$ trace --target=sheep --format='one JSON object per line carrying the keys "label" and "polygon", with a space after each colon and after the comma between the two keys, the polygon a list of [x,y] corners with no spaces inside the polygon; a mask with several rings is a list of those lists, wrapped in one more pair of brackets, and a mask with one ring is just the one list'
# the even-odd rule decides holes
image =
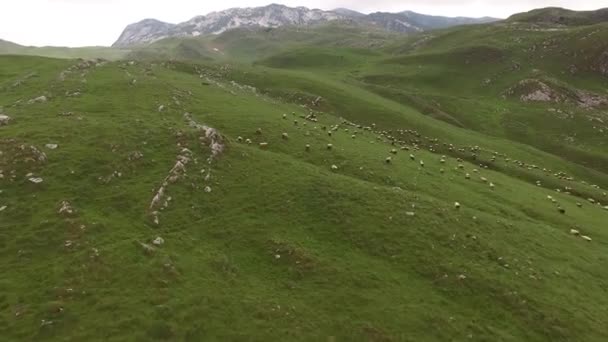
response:
{"label": "sheep", "polygon": [[356,137],[356,135],[354,134],[350,137],[353,139],[357,138]]}
{"label": "sheep", "polygon": [[578,202],[576,203],[577,207],[582,208],[583,207],[582,203]]}
{"label": "sheep", "polygon": [[385,161],[388,165],[389,164],[392,162],[392,156],[391,158],[390,156],[386,158]]}
{"label": "sheep", "polygon": [[331,144],[327,144],[327,150],[332,150],[333,149],[333,145]]}
{"label": "sheep", "polygon": [[282,139],[284,140],[288,140],[289,138],[288,134],[286,133],[282,133]]}
{"label": "sheep", "polygon": [[412,154],[410,154],[409,157],[413,162],[415,160],[415,156]]}
{"label": "sheep", "polygon": [[557,208],[558,212],[562,213],[560,214],[565,214],[566,212],[566,210],[564,208],[560,207]]}
{"label": "sheep", "polygon": [[424,161],[420,160],[420,166],[423,167],[425,166]]}
{"label": "sheep", "polygon": [[253,144],[252,143],[252,140],[250,139],[246,139],[245,142],[249,145]]}
{"label": "sheep", "polygon": [[454,204],[456,210],[457,208],[457,210],[461,208],[461,204],[458,202],[455,202]]}
{"label": "sheep", "polygon": [[337,171],[338,170],[338,166],[334,165],[332,165],[331,168],[332,171]]}
{"label": "sheep", "polygon": [[390,152],[391,154],[396,155],[397,154],[397,150],[396,149],[392,149]]}
{"label": "sheep", "polygon": [[441,158],[440,161],[440,163],[445,164],[446,162],[447,161],[443,158]]}
{"label": "sheep", "polygon": [[308,143],[305,147],[306,152],[307,151],[310,151],[311,147]]}
{"label": "sheep", "polygon": [[583,235],[582,237],[581,235],[581,238],[589,242],[590,242],[593,240],[588,236]]}
{"label": "sheep", "polygon": [[330,131],[328,131],[328,136],[331,137],[332,136],[332,132]]}
{"label": "sheep", "polygon": [[465,175],[465,179],[469,180],[471,177],[469,173],[466,173]]}
{"label": "sheep", "polygon": [[259,144],[260,148],[265,149],[268,147],[268,143],[264,142],[260,143]]}
{"label": "sheep", "polygon": [[580,232],[579,231],[575,229],[571,229],[570,232],[571,235],[579,236],[580,234]]}
{"label": "sheep", "polygon": [[262,129],[260,128],[259,128],[256,130],[256,134],[259,135],[263,134],[262,133]]}
{"label": "sheep", "polygon": [[442,167],[440,170],[440,174],[441,172],[442,174],[446,172],[445,171]]}
{"label": "sheep", "polygon": [[458,169],[464,169],[464,165],[463,164],[459,164],[458,167]]}
{"label": "sheep", "polygon": [[238,142],[241,143],[243,142],[243,138],[240,136],[238,136],[237,139]]}
{"label": "sheep", "polygon": [[298,125],[298,121],[296,120],[294,120],[294,125],[297,126]]}
{"label": "sheep", "polygon": [[495,187],[494,183],[490,182],[489,185],[489,186],[493,191]]}
{"label": "sheep", "polygon": [[488,181],[485,177],[481,177],[480,180],[485,183],[489,182]]}
{"label": "sheep", "polygon": [[282,117],[283,119],[287,119],[287,114],[283,114]]}

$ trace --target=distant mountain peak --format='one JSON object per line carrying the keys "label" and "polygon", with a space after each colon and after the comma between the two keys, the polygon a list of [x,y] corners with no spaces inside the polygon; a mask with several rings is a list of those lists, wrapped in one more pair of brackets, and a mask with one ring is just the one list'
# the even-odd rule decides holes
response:
{"label": "distant mountain peak", "polygon": [[147,44],[169,37],[190,37],[202,35],[217,34],[236,28],[277,27],[289,25],[298,26],[307,26],[335,20],[351,20],[391,31],[407,33],[416,32],[465,24],[471,24],[492,21],[483,19],[434,17],[408,11],[400,13],[375,13],[367,15],[349,9],[341,8],[330,11],[300,7],[291,7],[274,3],[263,7],[243,8],[233,8],[194,17],[188,21],[177,24],[171,24],[153,19],[146,19],[134,24],[128,25],[113,46],[120,47]]}

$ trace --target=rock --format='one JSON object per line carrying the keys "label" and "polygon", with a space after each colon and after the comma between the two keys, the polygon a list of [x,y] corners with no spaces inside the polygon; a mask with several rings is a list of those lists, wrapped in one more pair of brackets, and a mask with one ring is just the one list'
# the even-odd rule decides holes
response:
{"label": "rock", "polygon": [[0,126],[8,125],[11,120],[11,119],[8,115],[0,114]]}
{"label": "rock", "polygon": [[66,215],[70,215],[74,213],[74,211],[70,203],[69,202],[64,200],[64,201],[61,202],[61,206],[59,210],[58,209],[58,214]]}
{"label": "rock", "polygon": [[31,182],[35,184],[38,184],[43,182],[43,179],[38,177],[30,177],[32,178],[27,179]]}
{"label": "rock", "polygon": [[48,101],[48,99],[47,97],[43,95],[35,98],[28,101],[28,104],[39,103],[44,103]]}
{"label": "rock", "polygon": [[157,246],[160,246],[164,244],[165,242],[165,241],[162,237],[158,237],[154,239],[152,243]]}
{"label": "rock", "polygon": [[581,238],[589,242],[593,241],[592,240],[589,236],[582,235]]}
{"label": "rock", "polygon": [[58,144],[46,144],[45,147],[49,149],[54,150],[58,148]]}
{"label": "rock", "polygon": [[146,254],[153,254],[156,250],[157,249],[153,246],[145,243],[139,242],[140,247],[143,249]]}

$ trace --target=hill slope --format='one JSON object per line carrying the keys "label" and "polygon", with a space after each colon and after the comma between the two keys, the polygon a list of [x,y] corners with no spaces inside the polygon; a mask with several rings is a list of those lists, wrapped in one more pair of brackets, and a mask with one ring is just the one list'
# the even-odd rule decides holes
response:
{"label": "hill slope", "polygon": [[[366,90],[306,72],[174,63],[115,62],[100,64],[22,57],[1,57],[2,111],[12,119],[0,128],[2,151],[0,162],[2,257],[2,333],[9,339],[89,340],[94,339],[291,339],[458,339],[547,340],[566,339],[603,340],[607,334],[601,318],[606,316],[604,261],[608,235],[603,227],[608,211],[585,201],[586,196],[603,200],[602,190],[534,170],[534,178],[551,187],[574,187],[585,194],[581,198],[541,187],[518,178],[502,153],[523,159],[535,154],[548,164],[562,162],[504,141],[496,141],[436,122],[437,142],[406,123],[411,119],[423,128],[434,121],[397,102],[389,101]],[[467,139],[484,142],[474,149],[478,159],[471,163],[428,151],[434,142],[462,146]],[[299,88],[324,95],[324,100],[309,109],[290,103],[286,91]],[[276,90],[265,95],[238,80],[254,76]],[[592,243],[570,233],[573,228],[592,238]],[[358,116],[370,108],[376,115]],[[353,124],[339,118],[348,114]]]}
{"label": "hill slope", "polygon": [[606,24],[557,28],[511,22],[448,29],[406,37],[354,23],[333,22],[308,28],[238,29],[210,37],[169,38],[134,50],[127,61],[67,60],[22,56],[0,56],[0,272],[0,333],[8,340],[200,340],[531,341],[606,341],[608,274],[604,267],[608,250],[608,150],[605,83]]}

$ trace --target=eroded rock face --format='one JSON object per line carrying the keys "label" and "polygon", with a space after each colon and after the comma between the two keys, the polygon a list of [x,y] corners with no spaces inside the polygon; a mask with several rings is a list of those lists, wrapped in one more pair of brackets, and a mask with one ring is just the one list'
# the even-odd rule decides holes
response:
{"label": "eroded rock face", "polygon": [[598,64],[598,69],[601,74],[605,76],[608,76],[608,50],[605,50],[600,56]]}
{"label": "eroded rock face", "polygon": [[[521,102],[542,102],[565,103],[575,104],[580,107],[586,109],[593,109],[608,106],[608,98],[588,91],[577,89],[562,89],[558,86],[554,86],[537,79],[526,79],[519,82],[514,86],[508,89],[503,95],[518,98]],[[608,69],[608,61],[606,66]]]}

